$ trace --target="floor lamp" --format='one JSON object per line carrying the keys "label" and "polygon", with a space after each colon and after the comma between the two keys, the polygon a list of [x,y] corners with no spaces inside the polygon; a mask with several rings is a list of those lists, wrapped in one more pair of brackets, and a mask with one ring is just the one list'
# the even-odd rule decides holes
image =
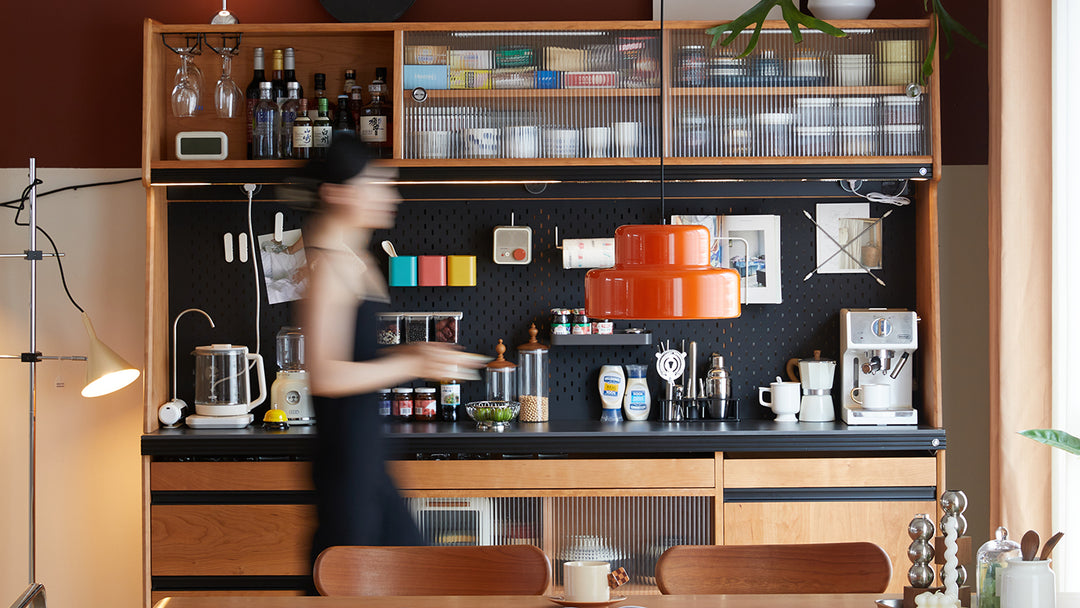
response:
{"label": "floor lamp", "polygon": [[36,524],[35,520],[36,502],[35,478],[36,474],[36,413],[37,405],[36,382],[36,364],[44,360],[76,360],[87,361],[87,383],[81,393],[84,397],[101,396],[115,391],[135,381],[140,374],[139,370],[125,361],[97,338],[88,316],[83,311],[82,319],[89,336],[88,356],[46,356],[37,351],[36,337],[37,319],[37,263],[45,257],[55,257],[63,254],[41,252],[37,247],[36,189],[38,182],[36,176],[36,159],[31,158],[29,162],[28,212],[29,248],[22,253],[0,254],[0,258],[22,258],[30,262],[29,297],[29,351],[16,355],[0,355],[0,359],[16,359],[29,364],[29,515],[28,589],[13,603],[12,608],[45,607],[45,588],[36,581]]}

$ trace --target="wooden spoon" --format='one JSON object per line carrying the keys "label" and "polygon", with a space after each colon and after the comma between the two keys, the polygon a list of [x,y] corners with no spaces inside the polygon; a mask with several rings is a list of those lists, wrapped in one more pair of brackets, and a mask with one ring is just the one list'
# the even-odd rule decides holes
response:
{"label": "wooden spoon", "polygon": [[1033,530],[1028,530],[1023,536],[1021,542],[1021,551],[1023,561],[1033,561],[1038,551],[1040,543],[1040,538],[1037,532]]}
{"label": "wooden spoon", "polygon": [[1041,560],[1048,560],[1053,549],[1063,536],[1063,532],[1059,532],[1053,535],[1044,545],[1039,558]]}

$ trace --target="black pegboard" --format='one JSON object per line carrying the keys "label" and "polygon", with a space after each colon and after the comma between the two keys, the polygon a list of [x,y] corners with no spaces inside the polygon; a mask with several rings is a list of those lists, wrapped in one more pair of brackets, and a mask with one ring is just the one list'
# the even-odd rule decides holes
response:
{"label": "black pegboard", "polygon": [[[915,308],[914,209],[871,204],[871,216],[878,217],[888,208],[895,210],[883,224],[883,268],[877,273],[888,286],[882,287],[865,274],[814,275],[808,282],[802,278],[816,266],[815,227],[803,216],[803,209],[813,212],[817,199],[786,198],[694,199],[660,200],[484,200],[444,202],[406,201],[400,206],[396,228],[374,233],[373,248],[386,273],[386,257],[376,246],[382,239],[392,239],[400,255],[467,254],[477,255],[477,287],[390,288],[395,308],[403,311],[461,310],[464,314],[459,338],[466,349],[491,355],[499,338],[512,347],[528,340],[528,324],[536,322],[546,343],[550,308],[583,306],[585,270],[563,270],[553,231],[558,225],[560,238],[609,237],[620,224],[657,223],[673,214],[775,214],[781,217],[782,304],[746,305],[740,318],[733,320],[617,322],[616,327],[639,326],[653,331],[657,341],[691,339],[698,341],[699,375],[705,372],[709,352],[725,354],[743,419],[769,418],[769,411],[757,405],[757,388],[782,373],[788,358],[809,356],[817,348],[828,358],[839,358],[839,309],[872,307]],[[254,349],[255,282],[250,264],[223,261],[222,233],[247,231],[246,202],[171,203],[169,210],[170,323],[178,312],[189,307],[202,307],[214,317],[218,329],[211,329],[201,315],[188,315],[180,324],[179,394],[192,403],[193,346],[218,342],[243,343]],[[608,347],[565,347],[551,348],[551,419],[598,419],[601,406],[596,387],[599,368],[605,364],[650,363],[650,388],[656,398],[661,384],[651,367],[656,346]],[[534,262],[526,266],[498,265],[492,261],[492,227],[510,222],[512,213],[516,224],[533,227]],[[274,334],[291,319],[291,305],[267,305],[261,280],[263,298],[261,336],[269,383],[275,373]],[[300,227],[303,217],[296,211],[271,203],[256,201],[253,224],[256,235],[271,232],[274,212],[283,211],[286,229]],[[483,385],[475,381],[462,387],[465,401],[483,398]]]}

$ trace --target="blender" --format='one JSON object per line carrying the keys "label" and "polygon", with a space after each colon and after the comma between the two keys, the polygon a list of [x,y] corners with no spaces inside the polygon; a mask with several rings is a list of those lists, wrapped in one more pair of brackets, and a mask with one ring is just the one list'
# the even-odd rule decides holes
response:
{"label": "blender", "polygon": [[303,369],[304,361],[304,336],[300,327],[283,326],[276,335],[276,351],[279,370],[271,387],[271,407],[285,411],[289,425],[309,425],[315,423],[315,417],[310,392],[308,373]]}
{"label": "blender", "polygon": [[815,350],[812,359],[790,359],[787,364],[787,374],[791,380],[800,382],[802,387],[802,395],[798,417],[801,422],[827,422],[835,420],[834,403],[831,395],[836,365],[835,361],[821,359],[821,350]]}
{"label": "blender", "polygon": [[[200,346],[195,349],[196,364],[195,407],[196,413],[188,416],[185,421],[188,426],[194,428],[241,428],[250,424],[253,418],[250,411],[263,402],[266,396],[265,376],[262,357],[258,354],[250,354],[245,346],[236,346],[228,344],[214,344],[207,346]],[[259,389],[258,397],[251,402],[248,377],[252,367],[256,369]]]}

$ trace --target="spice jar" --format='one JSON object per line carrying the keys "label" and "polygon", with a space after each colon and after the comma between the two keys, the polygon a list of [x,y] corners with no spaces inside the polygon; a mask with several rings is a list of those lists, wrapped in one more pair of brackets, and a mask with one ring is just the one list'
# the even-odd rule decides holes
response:
{"label": "spice jar", "polygon": [[457,344],[459,340],[459,329],[462,313],[458,312],[451,313],[431,313],[431,339],[436,342],[450,343]]}
{"label": "spice jar", "polygon": [[390,418],[393,410],[393,399],[391,390],[387,389],[382,389],[378,391],[379,399],[379,415],[384,418]]}
{"label": "spice jar", "polygon": [[407,314],[405,317],[405,330],[407,342],[424,342],[429,341],[429,315],[425,314]]}
{"label": "spice jar", "polygon": [[426,387],[415,388],[413,403],[413,419],[417,421],[432,421],[436,419],[438,411],[434,388]]}
{"label": "spice jar", "polygon": [[521,404],[519,419],[523,422],[547,422],[549,413],[549,378],[548,347],[538,342],[536,338],[538,331],[534,323],[529,328],[530,341],[518,347],[520,372],[519,379],[519,400]]}
{"label": "spice jar", "polygon": [[414,405],[413,400],[413,389],[408,387],[400,387],[392,389],[392,394],[393,400],[391,416],[393,420],[401,422],[406,422],[412,419]]}
{"label": "spice jar", "polygon": [[495,349],[497,354],[496,359],[485,366],[486,401],[516,401],[517,393],[517,366],[513,363],[505,360],[504,355],[506,347],[500,338]]}
{"label": "spice jar", "polygon": [[401,343],[402,324],[402,318],[400,314],[394,313],[381,313],[377,315],[377,344],[382,345],[396,345]]}

